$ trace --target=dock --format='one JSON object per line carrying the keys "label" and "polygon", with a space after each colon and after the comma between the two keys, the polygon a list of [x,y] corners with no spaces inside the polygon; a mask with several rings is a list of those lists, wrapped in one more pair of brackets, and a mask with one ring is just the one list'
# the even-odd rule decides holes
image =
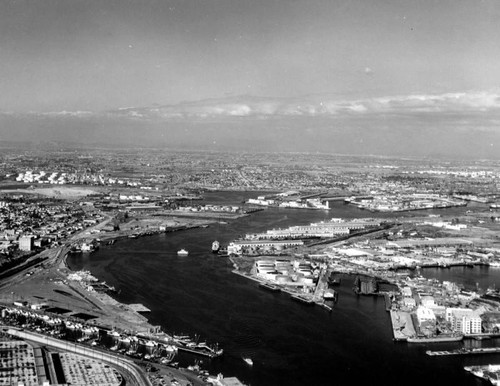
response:
{"label": "dock", "polygon": [[199,349],[186,347],[181,345],[177,345],[178,350],[181,351],[187,352],[192,354],[204,356],[211,358],[213,358],[218,357],[222,355],[222,350],[218,351],[201,350]]}
{"label": "dock", "polygon": [[281,290],[279,286],[270,283],[264,282],[263,282],[259,284],[259,287],[268,291],[273,292],[281,292]]}
{"label": "dock", "polygon": [[397,311],[392,311],[391,309],[390,313],[393,331],[394,339],[396,341],[407,341],[408,338],[417,335],[411,318],[411,314],[407,312]]}
{"label": "dock", "polygon": [[385,308],[387,312],[391,311],[392,307],[392,301],[389,294],[385,293],[384,294]]}
{"label": "dock", "polygon": [[301,295],[295,294],[291,296],[291,299],[297,301],[306,305],[314,305],[315,303],[313,300]]}
{"label": "dock", "polygon": [[147,313],[151,312],[151,310],[143,305],[144,304],[137,303],[135,304],[129,304],[128,307],[134,311],[137,312],[143,313]]}

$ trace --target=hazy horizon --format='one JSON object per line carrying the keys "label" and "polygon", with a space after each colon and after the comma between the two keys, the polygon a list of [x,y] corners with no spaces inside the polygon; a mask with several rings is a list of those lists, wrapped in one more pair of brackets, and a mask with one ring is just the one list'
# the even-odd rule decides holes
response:
{"label": "hazy horizon", "polygon": [[0,5],[0,47],[3,65],[0,69],[0,139],[11,141],[60,141],[215,150],[285,151],[478,158],[498,158],[496,147],[500,142],[500,74],[497,70],[500,53],[495,37],[500,35],[500,3],[493,1],[366,1],[237,1],[223,0],[201,1],[111,1],[79,0],[68,2],[59,0],[33,1],[4,1]]}

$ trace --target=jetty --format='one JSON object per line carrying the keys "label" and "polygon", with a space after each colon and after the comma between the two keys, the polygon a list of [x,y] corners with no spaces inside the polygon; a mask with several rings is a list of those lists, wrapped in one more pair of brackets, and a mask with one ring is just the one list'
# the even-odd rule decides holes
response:
{"label": "jetty", "polygon": [[211,358],[219,357],[223,354],[223,350],[221,349],[217,350],[207,349],[202,349],[194,347],[188,347],[180,345],[176,346],[179,351],[182,351],[197,355],[205,356]]}
{"label": "jetty", "polygon": [[151,310],[142,304],[138,303],[134,304],[129,304],[128,307],[134,311],[137,312],[143,313],[147,313],[151,312]]}

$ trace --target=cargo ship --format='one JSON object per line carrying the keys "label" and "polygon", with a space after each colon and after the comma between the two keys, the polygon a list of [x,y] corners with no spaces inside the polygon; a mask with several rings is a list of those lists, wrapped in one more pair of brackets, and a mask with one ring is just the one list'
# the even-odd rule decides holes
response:
{"label": "cargo ship", "polygon": [[216,239],[212,244],[212,253],[218,253],[220,249],[220,244]]}

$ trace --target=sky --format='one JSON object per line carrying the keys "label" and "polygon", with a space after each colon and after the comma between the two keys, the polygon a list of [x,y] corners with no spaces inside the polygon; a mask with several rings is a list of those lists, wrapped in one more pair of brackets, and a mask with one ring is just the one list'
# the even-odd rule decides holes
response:
{"label": "sky", "polygon": [[[488,133],[482,147],[493,146],[499,132],[500,112],[500,2],[475,0],[380,0],[376,1],[254,0],[135,0],[62,0],[0,1],[0,91],[1,133],[11,139],[17,131],[27,137],[46,134],[47,120],[61,121],[83,134],[98,128],[116,133],[119,122],[135,125],[137,133],[162,124],[178,131],[189,127],[185,142],[199,130],[212,131],[214,136],[204,139],[212,144],[223,139],[211,127],[219,125],[238,133],[253,127],[266,132],[273,127],[288,127],[294,135],[322,133],[330,128],[347,139],[352,132],[351,145],[359,144],[359,133],[417,131],[430,135],[460,136],[465,132]],[[383,152],[391,149],[380,144],[373,147]]]}

